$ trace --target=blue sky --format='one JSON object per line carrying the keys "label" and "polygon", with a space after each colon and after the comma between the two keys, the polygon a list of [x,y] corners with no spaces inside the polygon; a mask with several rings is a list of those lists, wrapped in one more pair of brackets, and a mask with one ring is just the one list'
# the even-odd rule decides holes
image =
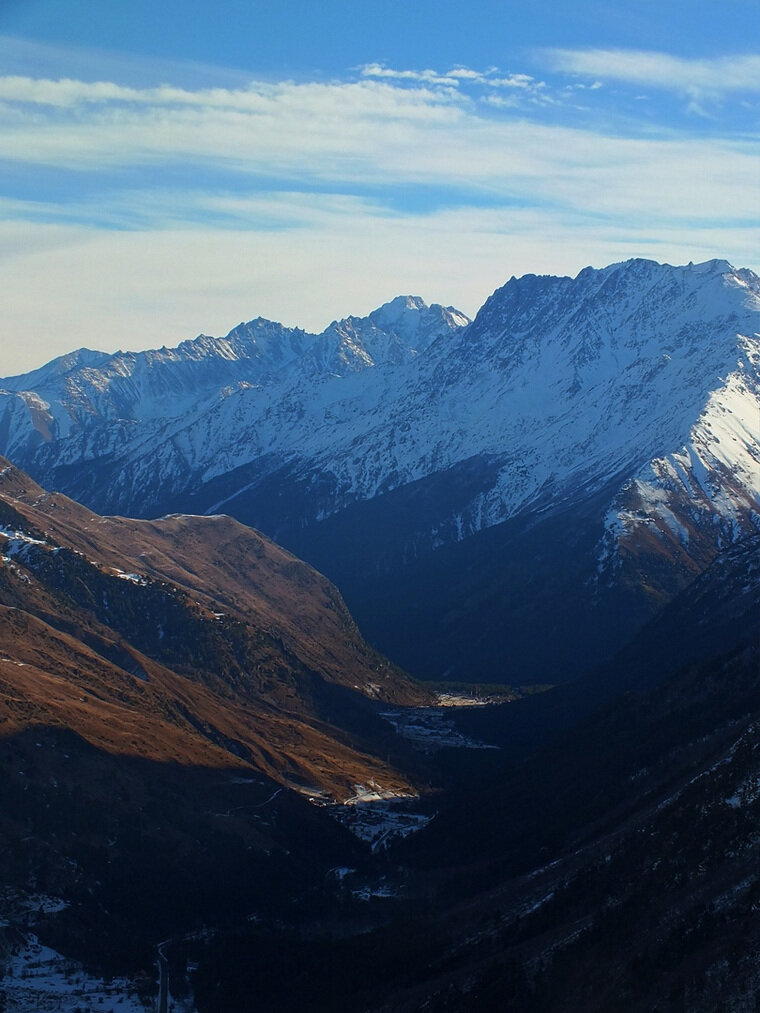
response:
{"label": "blue sky", "polygon": [[425,0],[351,0],[206,3],[195,0],[0,0],[0,296],[4,310],[3,375],[19,372],[80,345],[108,349],[170,345],[201,332],[223,334],[241,320],[260,315],[319,330],[337,315],[363,314],[400,292],[453,304],[470,314],[513,273],[568,273],[637,255],[677,263],[717,256],[760,269],[760,4],[756,0],[596,2],[429,2]]}

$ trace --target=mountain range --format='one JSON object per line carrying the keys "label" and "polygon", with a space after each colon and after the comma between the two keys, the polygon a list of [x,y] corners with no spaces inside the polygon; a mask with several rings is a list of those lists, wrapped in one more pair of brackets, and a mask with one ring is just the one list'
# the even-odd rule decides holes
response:
{"label": "mountain range", "polygon": [[[47,487],[59,489],[100,512],[152,518],[168,512],[228,513],[268,534],[334,580],[371,643],[419,677],[510,682],[557,682],[581,674],[617,648],[728,545],[760,524],[760,457],[757,422],[760,404],[760,278],[721,260],[676,267],[635,259],[568,278],[529,275],[511,279],[488,299],[472,322],[454,309],[400,296],[364,318],[349,317],[314,335],[257,318],[221,338],[199,337],[172,349],[110,355],[80,349],[24,376],[0,380],[0,451]],[[544,649],[526,652],[539,639]]]}
{"label": "mountain range", "polygon": [[349,317],[314,335],[257,318],[226,335],[140,353],[77,351],[0,385],[0,647],[0,968],[0,1009],[117,1007],[136,1013],[169,993],[176,1009],[410,1013],[508,1009],[521,1013],[753,1010],[758,992],[760,762],[760,278],[721,261],[677,267],[636,260],[567,278],[513,277],[470,320],[456,310],[401,296],[363,318]]}

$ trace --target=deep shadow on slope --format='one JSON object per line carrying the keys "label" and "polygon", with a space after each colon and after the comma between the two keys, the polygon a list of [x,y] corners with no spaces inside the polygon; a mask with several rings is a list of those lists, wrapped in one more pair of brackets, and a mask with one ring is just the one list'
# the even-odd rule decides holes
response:
{"label": "deep shadow on slope", "polygon": [[[451,790],[438,800],[439,815],[427,829],[395,848],[390,860],[412,866],[414,906],[397,909],[392,923],[368,936],[326,942],[283,929],[239,934],[205,955],[198,978],[200,1009],[233,1008],[266,1010],[431,1011],[509,1010],[513,1013],[629,1013],[653,1010],[710,1013],[719,1008],[752,1010],[760,981],[755,956],[760,933],[760,858],[756,828],[760,810],[760,610],[756,538],[729,551],[641,633],[629,649],[585,683],[497,709],[466,714],[473,729],[502,725],[503,758],[491,753],[443,757]],[[526,734],[518,744],[512,737],[520,726]]]}
{"label": "deep shadow on slope", "polygon": [[35,929],[44,941],[102,973],[121,974],[152,970],[155,944],[168,936],[239,923],[252,913],[285,912],[296,899],[305,913],[323,903],[320,886],[328,869],[343,861],[362,862],[362,850],[352,836],[326,814],[291,792],[279,791],[275,782],[237,767],[201,768],[112,755],[90,745],[71,731],[37,725],[20,734],[0,737],[0,835],[4,859],[1,879],[3,887],[65,899],[67,906],[61,912],[37,916]]}
{"label": "deep shadow on slope", "polygon": [[[618,648],[667,600],[662,593],[643,592],[635,581],[624,581],[600,595],[594,583],[603,515],[618,479],[592,494],[580,487],[568,493],[567,504],[546,514],[529,513],[456,541],[456,518],[488,483],[504,461],[479,456],[428,478],[345,507],[340,513],[316,523],[288,521],[299,516],[299,502],[318,494],[279,474],[272,483],[271,512],[263,508],[265,487],[257,485],[226,502],[223,508],[268,533],[335,581],[364,635],[380,650],[418,678],[525,684],[566,682],[589,670]],[[691,577],[674,575],[673,593]]]}
{"label": "deep shadow on slope", "polygon": [[459,716],[458,722],[466,732],[499,745],[505,760],[515,762],[551,743],[608,701],[627,691],[637,691],[655,686],[686,665],[744,646],[756,644],[760,635],[760,539],[760,535],[746,539],[725,551],[698,577],[646,624],[626,646],[584,678],[534,697],[528,697],[506,707],[468,710]]}
{"label": "deep shadow on slope", "polygon": [[[567,501],[547,514],[530,512],[457,541],[457,518],[472,515],[474,501],[490,487],[505,462],[501,456],[478,455],[433,475],[378,494],[369,501],[343,503],[342,510],[316,522],[313,516],[334,509],[337,479],[328,472],[304,481],[294,463],[275,466],[267,459],[196,486],[192,494],[162,501],[156,510],[202,512],[222,510],[267,535],[335,582],[362,632],[376,648],[419,679],[513,683],[559,683],[573,680],[620,647],[666,600],[667,594],[643,592],[636,581],[623,582],[599,596],[594,585],[603,515],[623,476],[616,477],[592,493],[580,486],[567,490]],[[672,594],[685,583],[689,575],[681,575],[667,591]]]}
{"label": "deep shadow on slope", "polygon": [[[460,926],[459,970],[436,984],[439,994],[426,1008],[437,1010],[495,1009],[514,985],[516,969],[529,984],[528,994],[508,1007],[516,1010],[587,1011],[752,1009],[759,982],[754,952],[760,933],[760,886],[758,840],[760,745],[760,651],[754,646],[694,666],[651,692],[628,693],[574,729],[575,733],[531,763],[516,767],[501,787],[506,798],[490,796],[491,812],[483,818],[476,805],[460,809],[459,847],[452,833],[446,834],[445,852],[426,853],[422,861],[463,862],[462,837],[483,861],[448,869],[450,922]],[[418,1009],[416,1004],[396,1001],[393,1010]],[[427,849],[421,838],[409,847]]]}
{"label": "deep shadow on slope", "polygon": [[276,925],[238,932],[203,954],[197,982],[201,1013],[223,1008],[275,1011],[457,1011],[510,1009],[511,1013],[615,1013],[652,1010],[710,1013],[732,998],[742,1011],[760,983],[754,952],[760,933],[760,855],[756,828],[760,805],[760,652],[754,645],[694,664],[652,689],[626,692],[574,727],[565,739],[532,760],[517,764],[487,791],[450,803],[429,828],[396,849],[390,860],[414,865],[409,882],[416,903],[398,901],[389,909],[394,921],[368,935],[326,939]]}
{"label": "deep shadow on slope", "polygon": [[[547,512],[531,511],[457,541],[457,517],[464,516],[504,462],[502,458],[478,456],[429,477],[377,495],[372,500],[345,505],[340,512],[318,522],[309,521],[307,506],[320,498],[319,487],[301,482],[287,467],[262,480],[248,473],[241,492],[224,501],[224,509],[272,536],[336,583],[364,635],[381,651],[417,678],[521,685],[567,683],[594,670],[605,659],[615,654],[654,614],[693,580],[700,566],[657,539],[630,547],[613,582],[597,580],[604,515],[624,476],[615,476],[601,488],[588,490],[582,483],[568,489],[561,505]],[[323,475],[326,508],[334,494],[330,475]],[[207,509],[206,489],[199,494],[197,507]]]}

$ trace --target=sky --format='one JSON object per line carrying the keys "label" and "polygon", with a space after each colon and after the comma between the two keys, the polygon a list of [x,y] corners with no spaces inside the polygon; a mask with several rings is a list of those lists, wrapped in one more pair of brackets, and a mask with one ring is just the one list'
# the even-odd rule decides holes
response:
{"label": "sky", "polygon": [[81,346],[109,351],[169,346],[201,333],[218,335],[258,315],[318,332],[335,318],[365,314],[399,294],[412,294],[474,314],[487,297],[513,274],[568,274],[637,256],[678,264],[718,257],[760,271],[760,0],[573,0],[470,0],[216,0],[0,0],[0,302],[3,325],[0,374],[10,377]]}

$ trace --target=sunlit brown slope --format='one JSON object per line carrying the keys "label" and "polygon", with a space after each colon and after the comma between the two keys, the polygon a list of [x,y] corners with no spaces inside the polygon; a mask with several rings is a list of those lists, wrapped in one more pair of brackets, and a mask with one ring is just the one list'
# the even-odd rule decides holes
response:
{"label": "sunlit brown slope", "polygon": [[383,723],[376,718],[374,698],[413,703],[425,698],[423,692],[365,645],[335,589],[323,577],[253,531],[228,518],[172,517],[153,522],[98,517],[65,497],[48,493],[3,460],[0,470],[0,628],[0,730],[5,736],[32,726],[64,727],[108,752],[201,766],[253,768],[296,788],[326,791],[339,799],[353,793],[355,783],[375,782],[388,791],[407,791],[408,780],[376,755],[389,755]]}

